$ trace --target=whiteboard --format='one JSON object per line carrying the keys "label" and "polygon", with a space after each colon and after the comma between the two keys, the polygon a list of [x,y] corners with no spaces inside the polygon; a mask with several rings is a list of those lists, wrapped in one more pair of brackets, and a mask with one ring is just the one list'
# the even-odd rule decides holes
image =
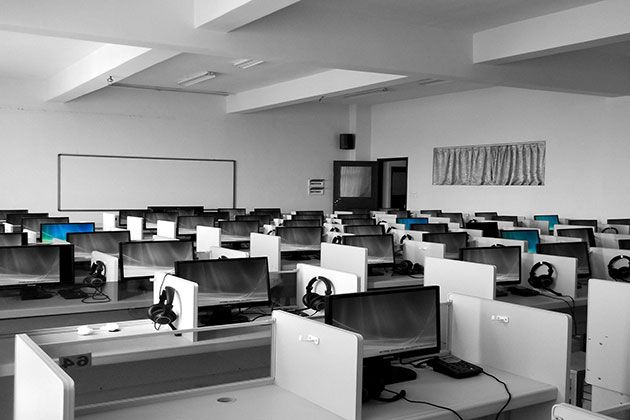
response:
{"label": "whiteboard", "polygon": [[58,154],[58,211],[100,211],[124,209],[145,208],[150,205],[169,206],[203,206],[207,208],[235,207],[235,182],[236,160],[225,160],[143,157],[92,155]]}

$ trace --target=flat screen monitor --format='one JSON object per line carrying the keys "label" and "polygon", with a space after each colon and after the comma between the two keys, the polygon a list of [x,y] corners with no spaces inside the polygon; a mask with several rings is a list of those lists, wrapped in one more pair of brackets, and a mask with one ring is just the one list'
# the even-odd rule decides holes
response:
{"label": "flat screen monitor", "polygon": [[244,208],[220,208],[216,210],[220,213],[228,213],[229,217],[228,221],[229,220],[235,220],[236,215],[246,215],[246,209]]}
{"label": "flat screen monitor", "polygon": [[579,278],[589,278],[591,275],[591,269],[587,242],[566,242],[544,243],[539,243],[537,246],[537,253],[542,254],[577,258],[577,274]]}
{"label": "flat screen monitor", "polygon": [[320,251],[322,239],[322,227],[276,227],[276,235],[281,238],[281,252],[287,252]]}
{"label": "flat screen monitor", "polygon": [[0,210],[0,221],[3,221],[7,219],[7,215],[10,214],[24,214],[28,213],[28,209],[12,209],[8,210]]}
{"label": "flat screen monitor", "polygon": [[258,233],[259,226],[257,221],[219,221],[218,226],[221,230],[221,241],[226,242],[237,242],[250,241],[250,233]]}
{"label": "flat screen monitor", "polygon": [[518,227],[519,226],[518,217],[516,216],[500,215],[498,215],[493,218],[493,220],[497,221],[512,222],[514,227]]}
{"label": "flat screen monitor", "polygon": [[294,214],[296,215],[292,215],[291,220],[311,220],[315,219],[319,220],[322,225],[325,219],[323,214]]}
{"label": "flat screen monitor", "polygon": [[607,224],[622,225],[630,225],[630,218],[615,218],[611,219],[607,219]]}
{"label": "flat screen monitor", "polygon": [[27,217],[22,220],[22,225],[23,229],[28,229],[36,233],[38,238],[40,237],[41,227],[42,224],[50,224],[69,223],[69,217]]}
{"label": "flat screen monitor", "polygon": [[271,215],[265,214],[251,214],[249,215],[239,215],[235,216],[235,221],[243,221],[247,222],[249,221],[253,221],[257,222],[258,226],[261,227],[264,225],[270,225],[273,223],[273,219]]}
{"label": "flat screen monitor", "polygon": [[164,213],[169,212],[167,213],[174,212],[181,216],[192,216],[201,214],[204,210],[204,206],[149,206],[148,208],[151,212]]}
{"label": "flat screen monitor", "polygon": [[67,241],[67,234],[77,232],[95,232],[95,224],[92,222],[80,222],[78,223],[42,223],[40,226],[40,238],[43,243],[49,243],[56,240]]}
{"label": "flat screen monitor", "polygon": [[448,223],[430,223],[428,224],[411,224],[410,230],[420,231],[432,233],[448,233]]}
{"label": "flat screen monitor", "polygon": [[461,213],[448,213],[442,212],[440,216],[438,217],[448,217],[452,223],[458,223],[460,227],[464,227],[464,221],[463,214]]}
{"label": "flat screen monitor", "polygon": [[398,217],[395,222],[399,224],[404,224],[406,230],[411,230],[411,225],[414,224],[428,224],[429,221],[428,218],[418,217],[408,217],[402,218]]}
{"label": "flat screen monitor", "polygon": [[345,226],[362,225],[375,225],[376,223],[375,219],[369,218],[355,218],[351,219],[343,219],[341,223]]}
{"label": "flat screen monitor", "polygon": [[584,227],[582,228],[569,228],[557,229],[556,234],[562,237],[569,237],[576,238],[582,241],[587,243],[591,248],[596,246],[594,233],[592,228],[588,227]]}
{"label": "flat screen monitor", "polygon": [[168,271],[173,269],[175,261],[186,260],[192,260],[194,255],[193,245],[193,241],[139,241],[119,243],[119,257],[120,277],[125,280],[139,278],[149,278],[154,276],[156,271]]}
{"label": "flat screen monitor", "polygon": [[10,288],[31,285],[49,285],[70,284],[74,283],[73,245],[67,244],[50,245],[10,246],[0,247],[0,287]]}
{"label": "flat screen monitor", "polygon": [[446,233],[427,233],[423,235],[422,241],[425,242],[441,243],[445,245],[445,258],[452,259],[459,259],[460,255],[460,250],[467,247],[467,242],[468,234],[465,232],[450,232]]}
{"label": "flat screen monitor", "polygon": [[282,212],[280,208],[255,208],[253,212],[253,213],[258,214],[268,214],[272,216],[272,218],[282,218]]}
{"label": "flat screen monitor", "polygon": [[536,253],[536,249],[537,245],[540,241],[539,231],[536,229],[519,229],[517,230],[501,230],[501,237],[504,239],[508,239],[526,241],[527,243],[527,253]]}
{"label": "flat screen monitor", "polygon": [[48,217],[48,213],[7,213],[6,216],[6,222],[13,225],[21,226],[24,218],[41,218]]}
{"label": "flat screen monitor", "polygon": [[441,210],[421,210],[420,213],[423,214],[429,215],[433,217],[440,217],[441,213],[442,213]]}
{"label": "flat screen monitor", "polygon": [[569,225],[588,226],[593,228],[596,233],[598,229],[598,221],[595,219],[568,219],[567,222],[568,226]]}
{"label": "flat screen monitor", "polygon": [[630,239],[620,239],[618,240],[619,248],[622,249],[626,250],[630,249]]}
{"label": "flat screen monitor", "polygon": [[295,212],[295,215],[304,215],[315,216],[324,217],[324,211],[322,210],[299,210]]}
{"label": "flat screen monitor", "polygon": [[302,220],[298,219],[284,220],[281,226],[288,227],[321,227],[322,223],[321,219],[303,219]]}
{"label": "flat screen monitor", "polygon": [[486,220],[492,220],[499,215],[498,214],[497,212],[475,212],[475,217],[482,217]]}
{"label": "flat screen monitor", "polygon": [[164,212],[156,212],[150,211],[145,213],[145,223],[147,226],[152,225],[156,225],[159,220],[169,221],[173,222],[177,221],[178,213],[174,211]]}
{"label": "flat screen monitor", "polygon": [[384,235],[366,235],[342,236],[342,243],[345,245],[367,248],[368,252],[367,261],[368,267],[393,267],[394,261],[394,251],[393,236],[388,234]]}
{"label": "flat screen monitor", "polygon": [[380,224],[378,225],[365,225],[345,226],[343,232],[356,235],[382,235],[386,234],[384,225]]}
{"label": "flat screen monitor", "polygon": [[148,210],[144,209],[122,209],[118,211],[118,225],[121,227],[127,227],[127,217],[131,216],[144,218]]}
{"label": "flat screen monitor", "polygon": [[201,214],[203,216],[211,216],[215,218],[215,221],[223,220],[225,221],[229,221],[230,219],[230,213],[226,211],[206,211]]}
{"label": "flat screen monitor", "polygon": [[130,232],[125,230],[118,231],[77,232],[68,233],[66,240],[74,245],[74,250],[75,260],[90,260],[92,251],[99,251],[109,255],[118,256],[119,250],[119,244],[125,242],[130,242]]}
{"label": "flat screen monitor", "polygon": [[335,215],[335,218],[342,220],[359,219],[371,219],[370,215],[368,214],[339,214]]}
{"label": "flat screen monitor", "polygon": [[545,221],[547,221],[549,225],[549,230],[551,233],[554,229],[555,225],[560,223],[558,215],[534,215],[534,220]]}
{"label": "flat screen monitor", "polygon": [[203,226],[214,227],[215,223],[214,217],[210,216],[179,216],[177,219],[177,235],[192,235],[196,234],[196,229],[199,225]]}
{"label": "flat screen monitor", "polygon": [[27,240],[27,233],[22,233],[17,232],[15,233],[0,233],[0,247],[9,246],[14,246],[27,245],[28,241]]}
{"label": "flat screen monitor", "polygon": [[499,229],[497,222],[487,221],[483,221],[479,222],[469,222],[465,225],[467,229],[480,230],[482,231],[482,237],[492,237],[496,238],[500,237]]}
{"label": "flat screen monitor", "polygon": [[505,246],[503,247],[491,247],[463,248],[461,251],[461,257],[462,261],[472,262],[496,266],[496,285],[516,285],[521,283],[521,256],[522,254],[520,246]]}

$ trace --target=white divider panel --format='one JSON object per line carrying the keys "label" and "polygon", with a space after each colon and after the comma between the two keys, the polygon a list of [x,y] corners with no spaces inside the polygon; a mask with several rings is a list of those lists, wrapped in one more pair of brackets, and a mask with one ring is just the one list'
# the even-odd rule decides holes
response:
{"label": "white divider panel", "polygon": [[525,219],[521,221],[523,227],[526,228],[534,228],[539,229],[541,235],[548,235],[549,233],[549,222],[547,221],[527,219]]}
{"label": "white divider panel", "polygon": [[[328,269],[308,264],[298,263],[296,266],[297,271],[296,278],[296,300],[298,308],[303,308],[302,299],[306,291],[306,287],[311,279],[318,276],[324,277],[330,280],[333,285],[333,294],[355,293],[361,291],[361,286],[357,275],[355,274]],[[324,282],[317,282],[314,286],[312,292],[324,296],[326,289]]]}
{"label": "white divider panel", "polygon": [[127,216],[127,228],[130,232],[130,239],[133,241],[137,241],[142,240],[143,236],[143,227],[144,222],[143,218],[139,217],[131,216]]}
{"label": "white divider panel", "polygon": [[589,285],[587,331],[586,376],[586,382],[596,387],[600,387],[621,394],[630,395],[630,336],[627,332],[630,324],[630,310],[628,304],[630,300],[630,283],[616,282],[594,279],[590,279]]}
{"label": "white divider panel", "polygon": [[112,231],[117,229],[116,221],[117,219],[117,214],[112,212],[106,212],[102,213],[102,229],[105,231]]}
{"label": "white divider panel", "polygon": [[515,227],[513,223],[514,222],[504,221],[495,221],[497,224],[499,229],[510,229]]}
{"label": "white divider panel", "polygon": [[196,228],[196,252],[209,252],[212,247],[221,247],[221,232],[220,228],[199,225]]}
{"label": "white divider panel", "polygon": [[[429,223],[451,223],[450,218],[446,217],[433,217],[431,216],[427,219],[429,219]],[[458,227],[460,226],[457,223]]]}
{"label": "white divider panel", "polygon": [[209,251],[209,259],[218,259],[222,257],[231,258],[249,258],[249,253],[245,251],[236,250],[228,248],[220,247],[210,247]]}
{"label": "white divider panel", "polygon": [[8,233],[12,233],[14,232],[14,228],[12,224],[4,222],[3,221],[4,228],[4,232]]}
{"label": "white divider panel", "polygon": [[413,263],[418,263],[424,266],[427,257],[440,258],[444,258],[445,249],[445,245],[440,243],[436,243],[406,240],[403,244],[403,259],[411,261]]}
{"label": "white divider panel", "polygon": [[625,235],[629,235],[630,233],[630,225],[607,224],[606,224],[602,226],[602,230],[606,227],[612,227],[616,228],[619,233],[620,234]]}
{"label": "white divider panel", "polygon": [[452,294],[450,298],[452,302],[451,331],[451,351],[455,356],[474,363],[485,364],[518,375],[555,386],[559,389],[556,402],[568,402],[570,349],[571,341],[571,320],[569,315],[495,300],[490,300],[456,294]]}
{"label": "white divider panel", "polygon": [[157,220],[157,235],[161,237],[173,239],[177,238],[176,237],[176,222],[161,220]]}
{"label": "white divider panel", "polygon": [[97,261],[101,261],[105,266],[105,272],[106,282],[117,283],[119,280],[119,258],[115,256],[98,251],[92,251],[91,256],[91,265]]}
{"label": "white divider panel", "polygon": [[354,236],[354,234],[350,234],[335,232],[329,232],[324,235],[325,239],[325,242],[332,243],[334,239],[335,238],[339,236]]}
{"label": "white divider panel", "polygon": [[623,255],[630,256],[630,250],[613,249],[607,248],[591,247],[589,251],[589,256],[591,267],[591,278],[613,280],[608,273],[608,264],[610,260],[616,256]]}
{"label": "white divider panel", "polygon": [[38,233],[36,233],[36,232],[26,228],[24,228],[23,227],[22,232],[27,234],[27,243],[29,244],[33,244],[37,242],[37,237]]}
{"label": "white divider panel", "polygon": [[264,224],[263,227],[263,234],[268,234],[276,229],[276,225],[268,224]]}
{"label": "white divider panel", "polygon": [[325,234],[329,232],[334,228],[335,228],[340,231],[338,232],[343,232],[343,228],[342,225],[329,223],[325,223],[323,224],[324,232]]}
{"label": "white divider panel", "polygon": [[37,419],[56,420],[74,420],[74,381],[38,346],[25,334],[15,335],[15,366],[14,389],[14,420],[33,420]]}
{"label": "white divider panel", "polygon": [[328,243],[322,243],[321,248],[320,264],[322,268],[330,269],[355,274],[359,279],[361,292],[367,291],[367,249],[358,247]]}
{"label": "white divider panel", "polygon": [[357,420],[361,418],[362,365],[363,342],[360,335],[299,316],[280,311],[274,311],[272,316],[275,321],[273,328],[273,350],[272,367],[276,385],[328,410],[346,420]]}
{"label": "white divider panel", "polygon": [[380,214],[375,216],[376,222],[377,223],[381,223],[379,222],[384,221],[390,224],[395,224],[396,222],[397,216],[394,214]]}
{"label": "white divider panel", "polygon": [[394,245],[399,247],[401,244],[401,238],[406,235],[409,235],[413,240],[417,241],[421,241],[423,236],[424,232],[420,231],[400,229],[394,229],[389,233],[393,235]]}
{"label": "white divider panel", "polygon": [[[554,268],[554,282],[549,288],[561,294],[575,298],[577,294],[577,258],[538,254],[523,253],[521,261],[522,284],[529,286],[528,279],[531,269],[537,262],[545,261],[551,264]],[[538,274],[546,272],[546,267],[542,267],[538,270]]]}
{"label": "white divider panel", "polygon": [[173,304],[173,310],[178,316],[177,320],[172,324],[178,329],[190,329],[197,328],[198,316],[198,284],[176,276],[162,272],[158,272],[154,277],[153,288],[153,303],[158,303],[160,299],[160,294],[166,286],[174,288],[176,292]]}
{"label": "white divider panel", "polygon": [[486,237],[477,237],[471,239],[471,244],[468,246],[475,247],[488,247],[492,246],[496,244],[500,244],[506,246],[521,246],[522,252],[527,252],[527,242],[525,241],[509,239],[496,238]]}
{"label": "white divider panel", "polygon": [[[552,409],[551,420],[611,420],[623,418],[627,418],[628,406],[607,410],[601,413],[597,413],[565,403],[555,405]],[[625,417],[618,417],[620,416],[611,417],[607,414],[613,415],[618,413],[626,413]]]}
{"label": "white divider panel", "polygon": [[348,214],[353,214],[353,212],[351,211],[341,211],[337,210],[336,212],[335,210],[333,214],[336,215],[345,214],[350,215]]}
{"label": "white divider panel", "polygon": [[594,234],[597,247],[606,248],[619,249],[619,245],[618,240],[623,239],[630,239],[630,235],[626,234],[597,233]]}
{"label": "white divider panel", "polygon": [[491,265],[453,260],[427,257],[425,261],[424,278],[424,286],[435,285],[440,286],[440,302],[447,302],[449,294],[456,293],[490,299],[495,299],[496,266]]}
{"label": "white divider panel", "polygon": [[251,257],[260,257],[265,256],[268,260],[269,272],[279,272],[281,269],[281,263],[280,242],[281,238],[277,236],[255,233],[250,233],[250,250],[249,252]]}

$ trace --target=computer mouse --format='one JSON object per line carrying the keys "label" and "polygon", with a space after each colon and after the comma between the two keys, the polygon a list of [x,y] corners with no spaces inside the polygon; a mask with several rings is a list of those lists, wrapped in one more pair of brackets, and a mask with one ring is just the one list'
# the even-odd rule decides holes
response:
{"label": "computer mouse", "polygon": [[120,330],[120,328],[119,324],[115,323],[108,323],[100,327],[100,329],[103,331],[110,332],[116,332]]}
{"label": "computer mouse", "polygon": [[79,326],[77,329],[77,334],[83,336],[89,335],[93,333],[94,331],[92,328],[86,325],[84,326]]}

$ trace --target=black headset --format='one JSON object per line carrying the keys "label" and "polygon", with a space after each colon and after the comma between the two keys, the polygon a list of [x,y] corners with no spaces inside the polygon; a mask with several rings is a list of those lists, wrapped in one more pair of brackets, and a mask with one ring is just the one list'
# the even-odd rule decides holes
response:
{"label": "black headset", "polygon": [[340,232],[339,228],[335,227],[333,227],[328,231],[331,232]]}
{"label": "black headset", "polygon": [[[320,311],[324,309],[325,305],[325,300],[326,296],[332,295],[333,291],[333,285],[331,281],[325,277],[321,276],[316,276],[310,280],[306,287],[306,293],[302,298],[302,302],[307,308],[312,309],[316,311]],[[314,285],[319,282],[323,282],[326,286],[325,295],[323,296],[313,291]]]}
{"label": "black headset", "polygon": [[275,229],[271,229],[271,230],[267,232],[267,235],[275,235],[276,230]]}
{"label": "black headset", "polygon": [[84,284],[88,285],[95,288],[101,288],[105,284],[106,280],[106,266],[102,261],[98,260],[91,264],[89,275],[84,278]]}
{"label": "black headset", "polygon": [[406,275],[415,275],[424,274],[424,268],[421,264],[417,263],[413,263],[409,260],[402,260],[401,262],[395,265],[394,270],[395,274]]}
{"label": "black headset", "polygon": [[390,233],[392,230],[396,230],[396,227],[392,226],[389,226],[386,231],[386,233]]}
{"label": "black headset", "polygon": [[618,229],[612,226],[609,226],[601,230],[601,233],[605,233],[610,230],[611,231],[615,234],[619,234],[619,233]]}
{"label": "black headset", "polygon": [[342,236],[340,235],[336,235],[338,236],[333,237],[331,242],[334,244],[342,244]]}
{"label": "black headset", "polygon": [[168,325],[175,331],[173,324],[178,317],[176,313],[173,310],[173,303],[176,293],[175,289],[167,285],[160,294],[159,302],[149,307],[148,312],[148,316],[158,327],[162,325]]}
{"label": "black headset", "polygon": [[[626,255],[619,255],[614,257],[609,261],[608,266],[608,273],[610,277],[616,281],[621,281],[626,282],[630,281],[630,258]],[[628,265],[624,265],[619,267],[615,267],[615,264],[619,261],[623,260],[627,261]]]}
{"label": "black headset", "polygon": [[401,236],[400,240],[400,244],[402,245],[406,239],[413,240],[413,237],[409,234],[405,234]]}
{"label": "black headset", "polygon": [[[535,264],[531,269],[529,275],[528,281],[531,286],[535,288],[543,289],[547,290],[553,283],[554,279],[553,275],[555,271],[553,265],[545,261],[540,261]],[[547,272],[542,274],[536,274],[537,270],[542,267],[547,267]]]}

